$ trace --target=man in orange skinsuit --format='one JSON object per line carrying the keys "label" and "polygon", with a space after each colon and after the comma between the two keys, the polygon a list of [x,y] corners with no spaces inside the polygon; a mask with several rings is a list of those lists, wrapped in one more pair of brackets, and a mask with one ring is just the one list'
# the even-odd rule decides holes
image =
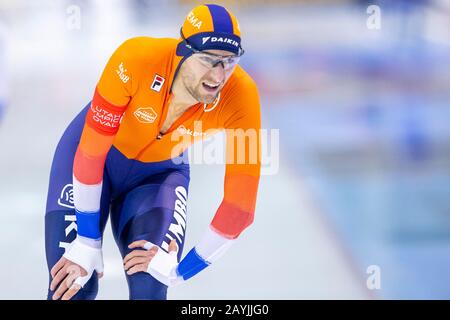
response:
{"label": "man in orange skinsuit", "polygon": [[[260,150],[259,145],[260,109],[258,92],[254,80],[237,64],[243,53],[238,22],[233,14],[219,5],[202,5],[193,9],[187,16],[181,29],[181,39],[140,37],[127,40],[115,51],[106,66],[95,90],[93,99],[72,122],[66,130],[56,149],[51,170],[46,212],[46,253],[50,275],[48,299],[95,299],[98,289],[98,278],[103,274],[102,235],[106,222],[110,216],[115,239],[123,258],[131,299],[167,299],[167,287],[184,282],[217,260],[253,221],[260,171]],[[227,159],[223,199],[208,228],[196,246],[181,259],[186,227],[186,209],[189,179],[189,165],[186,160],[186,150],[193,142],[224,129],[227,135]],[[196,131],[200,122],[201,132]]]}

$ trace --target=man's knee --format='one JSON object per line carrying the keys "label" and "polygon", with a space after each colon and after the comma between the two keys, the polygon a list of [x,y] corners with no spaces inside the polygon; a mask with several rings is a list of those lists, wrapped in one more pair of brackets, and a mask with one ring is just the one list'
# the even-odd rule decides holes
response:
{"label": "man's knee", "polygon": [[141,272],[135,274],[131,276],[127,276],[127,281],[128,281],[130,300],[167,300],[167,286],[161,283],[155,279],[147,273]]}

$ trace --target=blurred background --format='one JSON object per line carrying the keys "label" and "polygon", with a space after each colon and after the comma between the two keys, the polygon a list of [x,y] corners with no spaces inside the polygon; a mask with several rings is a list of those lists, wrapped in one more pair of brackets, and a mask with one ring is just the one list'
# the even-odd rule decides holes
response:
{"label": "blurred background", "polygon": [[[215,265],[183,285],[168,291],[170,299],[450,299],[450,0],[387,0],[383,1],[329,0],[292,1],[282,0],[208,1],[225,4],[239,19],[246,51],[241,64],[257,82],[261,93],[263,128],[279,130],[279,155],[278,170],[261,178],[255,223],[241,236],[237,245]],[[133,36],[178,37],[182,21],[191,8],[203,2],[183,0],[71,0],[1,0],[0,5],[0,223],[0,299],[45,299],[48,279],[44,248],[44,215],[49,173],[53,152],[62,133],[71,120],[92,97],[96,83],[109,56],[125,40]],[[186,248],[192,248],[208,225],[222,197],[224,167],[220,166],[192,165]],[[108,227],[104,242],[105,276],[100,283],[99,299],[128,299],[128,294],[120,256]]]}

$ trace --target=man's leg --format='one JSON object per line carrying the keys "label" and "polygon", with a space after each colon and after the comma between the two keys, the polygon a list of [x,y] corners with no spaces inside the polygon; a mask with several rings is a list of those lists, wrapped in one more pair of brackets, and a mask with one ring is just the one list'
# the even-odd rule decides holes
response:
{"label": "man's leg", "polygon": [[[129,253],[128,245],[135,241],[144,239],[158,245],[167,251],[168,245],[172,239],[176,240],[179,249],[178,260],[181,258],[184,242],[186,227],[186,206],[189,178],[185,173],[174,171],[155,177],[153,181],[149,181],[127,193],[123,198],[114,203],[111,212],[111,221],[115,238],[123,258]],[[131,299],[163,300],[167,299],[167,287],[155,279],[147,273],[140,272],[130,276],[126,275]]]}

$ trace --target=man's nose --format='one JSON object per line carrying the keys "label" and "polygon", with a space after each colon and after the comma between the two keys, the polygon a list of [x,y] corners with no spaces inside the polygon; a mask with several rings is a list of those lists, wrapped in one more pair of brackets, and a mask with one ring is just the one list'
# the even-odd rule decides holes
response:
{"label": "man's nose", "polygon": [[210,72],[210,73],[212,80],[213,80],[218,83],[222,82],[224,80],[225,74],[224,66],[222,62],[219,62],[214,66]]}

